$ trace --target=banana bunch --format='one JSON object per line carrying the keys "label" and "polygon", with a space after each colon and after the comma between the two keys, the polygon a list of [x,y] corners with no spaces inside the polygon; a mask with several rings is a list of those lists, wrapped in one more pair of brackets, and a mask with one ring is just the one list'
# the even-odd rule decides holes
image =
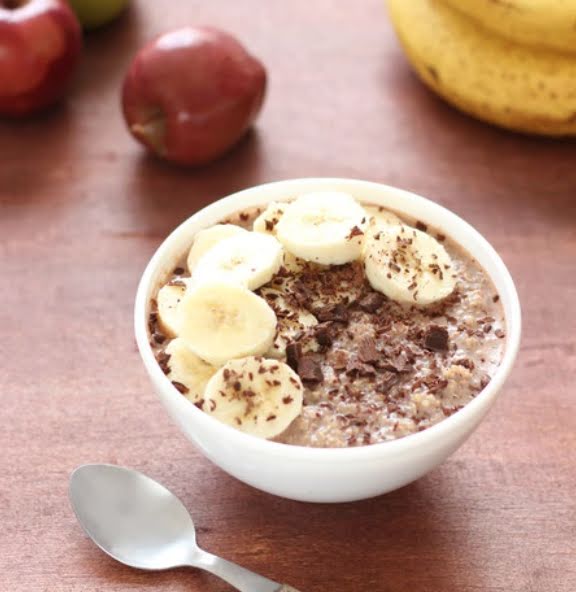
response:
{"label": "banana bunch", "polygon": [[450,103],[465,112],[478,118],[515,131],[552,136],[576,136],[576,0],[387,0],[390,15],[399,38],[414,69],[424,83]]}

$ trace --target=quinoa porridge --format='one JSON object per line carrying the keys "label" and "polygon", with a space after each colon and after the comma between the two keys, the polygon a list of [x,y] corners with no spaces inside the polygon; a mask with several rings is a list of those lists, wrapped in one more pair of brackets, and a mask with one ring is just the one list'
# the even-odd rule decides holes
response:
{"label": "quinoa porridge", "polygon": [[195,332],[204,317],[188,322],[184,309],[189,298],[189,317],[202,312],[205,301],[191,302],[190,293],[227,291],[222,275],[202,282],[204,271],[215,265],[207,255],[249,229],[274,240],[287,206],[284,202],[261,210],[244,211],[220,224],[212,236],[198,234],[191,252],[185,254],[152,300],[149,324],[151,342],[160,367],[180,392],[199,408],[238,429],[285,444],[319,447],[342,447],[367,445],[400,438],[436,424],[465,406],[487,385],[500,362],[505,346],[503,309],[491,281],[474,258],[449,239],[424,224],[363,203],[364,216],[348,230],[346,250],[332,251],[321,258],[348,258],[348,262],[329,264],[303,258],[294,252],[310,252],[301,236],[294,245],[281,235],[281,263],[272,268],[258,259],[264,250],[271,260],[267,244],[256,245],[260,251],[251,270],[249,281],[227,297],[231,301],[250,296],[238,309],[260,315],[273,311],[274,327],[269,341],[258,332],[262,327],[251,328],[247,351],[238,343],[238,356],[225,352],[229,340],[223,338],[214,351],[194,347]]}

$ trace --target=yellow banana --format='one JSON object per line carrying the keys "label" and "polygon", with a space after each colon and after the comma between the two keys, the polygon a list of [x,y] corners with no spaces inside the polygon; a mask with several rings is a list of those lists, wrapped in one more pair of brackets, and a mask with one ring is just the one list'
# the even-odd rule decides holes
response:
{"label": "yellow banana", "polygon": [[444,0],[445,3],[471,17],[490,30],[499,34],[512,41],[536,47],[576,53],[576,0]]}
{"label": "yellow banana", "polygon": [[555,136],[576,135],[576,58],[551,51],[536,50],[506,40],[500,36],[489,32],[474,21],[437,0],[388,0],[388,8],[397,33],[412,65],[424,83],[456,107],[483,120],[517,131]]}

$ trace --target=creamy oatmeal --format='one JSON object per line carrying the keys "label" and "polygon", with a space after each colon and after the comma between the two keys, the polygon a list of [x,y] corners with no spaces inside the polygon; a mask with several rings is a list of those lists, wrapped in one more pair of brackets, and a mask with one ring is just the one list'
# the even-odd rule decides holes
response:
{"label": "creamy oatmeal", "polygon": [[[187,297],[193,314],[199,310],[188,294],[199,291],[194,274],[207,256],[186,253],[152,303],[149,329],[157,360],[176,388],[198,407],[237,428],[286,444],[320,447],[360,446],[395,439],[426,429],[462,408],[488,384],[502,358],[505,342],[503,310],[492,283],[474,258],[453,242],[418,221],[403,219],[380,208],[364,205],[366,217],[350,229],[348,240],[360,242],[333,256],[346,258],[354,247],[360,254],[344,264],[329,264],[306,260],[283,247],[280,266],[267,276],[250,269],[250,296],[241,310],[266,303],[275,316],[275,331],[265,350],[251,351],[260,338],[264,344],[266,335],[252,332],[254,340],[229,346],[245,348],[232,365],[226,366],[228,343],[204,353],[189,345],[200,320],[184,326],[181,304]],[[280,204],[262,214],[261,210],[245,211],[223,222],[222,230],[200,239],[208,253],[220,242],[241,234],[237,227],[260,230],[262,236],[273,237],[287,204]],[[376,264],[382,266],[369,276],[369,239],[374,246],[388,239],[392,241],[385,261],[378,246],[373,249]],[[187,264],[194,265],[191,280]],[[256,251],[268,245],[255,243]],[[270,252],[266,256],[271,261],[277,254]],[[206,395],[207,384],[213,395]]]}

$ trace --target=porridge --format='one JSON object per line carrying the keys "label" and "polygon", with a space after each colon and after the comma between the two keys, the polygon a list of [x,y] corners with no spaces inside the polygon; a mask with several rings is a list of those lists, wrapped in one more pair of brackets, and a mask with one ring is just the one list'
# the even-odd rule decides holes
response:
{"label": "porridge", "polygon": [[244,432],[287,444],[320,447],[341,447],[365,445],[391,440],[426,429],[461,409],[488,384],[502,357],[505,344],[503,309],[490,279],[477,262],[457,244],[422,223],[367,204],[360,204],[347,194],[326,192],[303,195],[290,202],[269,205],[266,209],[245,211],[197,234],[190,250],[166,278],[151,305],[149,324],[150,336],[158,363],[178,391],[201,410]]}

